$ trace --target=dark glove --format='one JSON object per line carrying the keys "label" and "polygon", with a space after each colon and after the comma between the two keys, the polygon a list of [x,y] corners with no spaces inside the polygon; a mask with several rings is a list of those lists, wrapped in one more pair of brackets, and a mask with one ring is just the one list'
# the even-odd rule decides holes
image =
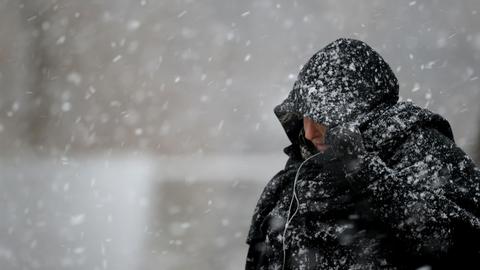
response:
{"label": "dark glove", "polygon": [[367,153],[363,143],[362,135],[357,127],[353,125],[339,125],[327,131],[325,142],[330,147],[322,154],[318,156],[323,162],[323,167],[329,172],[336,176],[347,177],[352,175],[361,167],[364,155]]}

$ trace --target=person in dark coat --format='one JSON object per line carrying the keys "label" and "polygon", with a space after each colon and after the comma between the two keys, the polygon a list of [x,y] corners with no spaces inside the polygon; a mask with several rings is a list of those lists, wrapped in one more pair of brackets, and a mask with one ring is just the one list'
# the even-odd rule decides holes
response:
{"label": "person in dark coat", "polygon": [[469,269],[480,269],[480,172],[471,159],[455,143],[450,125],[445,118],[411,102],[399,101],[399,85],[392,70],[380,55],[363,41],[341,38],[331,43],[313,55],[301,70],[288,97],[273,109],[292,144],[283,150],[289,156],[285,167],[268,182],[261,195],[255,208],[246,242],[249,246],[245,270],[320,269],[458,269],[467,265]]}

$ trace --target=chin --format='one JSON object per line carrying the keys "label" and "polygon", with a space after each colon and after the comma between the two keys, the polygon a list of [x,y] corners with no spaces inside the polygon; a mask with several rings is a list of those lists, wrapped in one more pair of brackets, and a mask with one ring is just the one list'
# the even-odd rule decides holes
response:
{"label": "chin", "polygon": [[321,144],[323,145],[316,145],[317,150],[321,152],[323,152],[328,149],[328,145],[327,145]]}

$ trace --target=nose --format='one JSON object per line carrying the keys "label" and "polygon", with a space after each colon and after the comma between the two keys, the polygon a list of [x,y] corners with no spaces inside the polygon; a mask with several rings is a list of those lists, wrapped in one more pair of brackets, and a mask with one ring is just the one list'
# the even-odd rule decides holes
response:
{"label": "nose", "polygon": [[315,137],[315,129],[314,122],[312,119],[308,118],[304,118],[304,125],[305,137],[306,139],[311,140]]}

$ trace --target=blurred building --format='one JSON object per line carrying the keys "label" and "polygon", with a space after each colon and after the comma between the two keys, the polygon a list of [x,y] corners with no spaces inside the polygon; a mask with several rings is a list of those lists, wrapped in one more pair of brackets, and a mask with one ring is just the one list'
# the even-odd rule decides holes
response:
{"label": "blurred building", "polygon": [[273,113],[273,107],[286,97],[302,65],[319,49],[340,36],[362,39],[380,52],[398,76],[402,96],[445,116],[452,125],[457,143],[478,161],[478,118],[480,55],[480,2],[472,0],[459,2],[443,1],[283,1],[108,0],[0,0],[0,149],[2,177],[0,199],[5,205],[0,223],[0,264],[8,269],[178,269],[242,269],[246,248],[244,242],[253,208],[264,184],[282,167],[286,158],[281,151],[289,142]]}

